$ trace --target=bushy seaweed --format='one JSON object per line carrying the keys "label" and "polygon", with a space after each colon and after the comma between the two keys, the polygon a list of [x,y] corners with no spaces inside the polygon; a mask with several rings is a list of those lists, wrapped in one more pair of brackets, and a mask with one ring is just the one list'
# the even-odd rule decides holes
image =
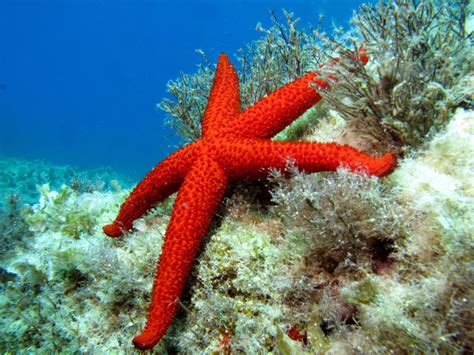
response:
{"label": "bushy seaweed", "polygon": [[324,272],[334,275],[341,273],[357,277],[357,273],[376,272],[390,260],[390,253],[395,249],[397,240],[403,237],[409,219],[407,213],[398,206],[393,192],[379,183],[378,179],[362,175],[353,174],[342,169],[332,175],[319,174],[307,175],[299,173],[293,167],[288,169],[297,175],[290,180],[283,179],[281,173],[274,173],[274,179],[278,182],[278,186],[273,192],[273,200],[282,207],[277,210],[288,224],[287,230],[302,237],[306,235],[312,238],[312,246],[308,249],[315,264],[314,266]]}
{"label": "bushy seaweed", "polygon": [[24,243],[24,239],[28,237],[32,234],[28,229],[27,225],[22,217],[20,204],[21,200],[19,196],[15,194],[12,194],[7,197],[5,206],[4,208],[0,207],[0,261],[2,261],[6,258],[14,253],[15,249]]}
{"label": "bushy seaweed", "polygon": [[[267,30],[258,24],[256,29],[265,34],[262,39],[255,41],[238,51],[233,61],[236,66],[239,78],[242,109],[246,108],[283,85],[301,76],[311,69],[314,56],[320,52],[315,45],[311,43],[311,37],[307,36],[304,31],[297,28],[298,19],[292,13],[284,12],[285,23],[281,22],[276,15],[272,13],[273,26]],[[199,66],[197,73],[191,75],[182,73],[179,78],[168,83],[168,91],[172,97],[163,99],[157,106],[168,114],[168,121],[185,141],[193,141],[201,138],[201,123],[215,70],[215,66],[206,56],[202,50],[197,51],[203,55],[204,63]]]}
{"label": "bushy seaweed", "polygon": [[387,1],[383,0],[374,5],[362,5],[353,18],[355,36],[360,36],[371,60],[368,66],[349,65],[351,54],[346,43],[356,43],[355,37],[344,35],[337,39],[324,38],[330,53],[336,53],[345,59],[338,66],[327,66],[318,71],[324,76],[330,74],[338,79],[324,95],[330,107],[340,113],[347,121],[350,129],[369,137],[384,148],[406,152],[408,148],[420,146],[429,134],[446,123],[457,107],[470,107],[472,100],[472,87],[474,64],[474,53],[472,47],[472,33],[466,29],[466,20],[469,0],[460,0],[447,2],[427,0],[410,1],[406,0]]}

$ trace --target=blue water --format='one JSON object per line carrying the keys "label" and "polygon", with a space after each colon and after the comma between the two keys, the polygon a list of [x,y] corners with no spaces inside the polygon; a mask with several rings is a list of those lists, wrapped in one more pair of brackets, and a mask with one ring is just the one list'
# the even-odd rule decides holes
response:
{"label": "blue water", "polygon": [[194,50],[202,48],[210,60],[215,61],[220,52],[233,53],[263,35],[254,28],[259,21],[267,28],[271,27],[270,10],[274,10],[283,19],[281,9],[285,8],[301,18],[301,28],[317,22],[318,14],[324,13],[326,28],[330,28],[332,20],[339,25],[347,25],[353,10],[365,1],[345,0],[267,0],[196,0],[190,1],[129,0],[1,0],[0,8],[0,154],[31,159],[42,159],[58,164],[69,164],[85,168],[108,166],[138,179],[179,145],[179,139],[171,128],[164,126],[165,114],[154,107],[165,96],[167,81],[176,78],[180,72],[193,73],[202,59]]}

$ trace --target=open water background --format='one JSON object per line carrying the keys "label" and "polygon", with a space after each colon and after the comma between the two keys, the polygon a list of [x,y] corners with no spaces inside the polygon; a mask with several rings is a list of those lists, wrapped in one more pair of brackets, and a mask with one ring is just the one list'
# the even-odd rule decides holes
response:
{"label": "open water background", "polygon": [[325,26],[329,31],[332,23],[348,26],[352,11],[365,1],[357,0],[177,0],[171,1],[149,0],[1,0],[0,5],[0,155],[44,160],[57,164],[68,164],[82,168],[110,167],[137,180],[179,145],[179,139],[171,128],[164,126],[165,114],[154,107],[165,96],[167,81],[177,78],[180,72],[193,73],[202,59],[195,49],[202,49],[213,62],[222,51],[231,56],[240,48],[263,35],[254,29],[259,21],[266,28],[271,27],[270,10],[274,11],[283,19],[281,9],[286,9],[301,18],[301,28],[317,22],[319,13],[326,14]]}

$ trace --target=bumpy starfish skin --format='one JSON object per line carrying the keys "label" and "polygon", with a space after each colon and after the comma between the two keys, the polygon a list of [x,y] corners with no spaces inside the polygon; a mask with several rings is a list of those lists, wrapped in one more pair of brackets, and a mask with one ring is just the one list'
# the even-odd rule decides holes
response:
{"label": "bumpy starfish skin", "polygon": [[[283,169],[290,158],[298,168],[308,173],[323,171],[334,171],[342,164],[353,172],[362,171],[375,176],[383,176],[395,169],[396,157],[392,152],[379,158],[371,157],[351,147],[333,143],[287,142],[274,142],[268,139],[284,128],[322,98],[310,84],[324,88],[327,84],[312,72],[284,86],[241,113],[240,106],[238,78],[235,70],[225,54],[219,57],[216,73],[202,124],[203,138],[179,150],[157,165],[136,187],[122,206],[114,222],[104,227],[104,231],[108,236],[116,237],[131,229],[133,221],[141,216],[158,202],[178,190],[178,194],[166,233],[153,288],[152,297],[147,323],[143,333],[134,338],[134,345],[140,349],[151,349],[165,333],[174,316],[179,298],[191,268],[197,250],[230,180],[245,179],[259,179],[265,177],[270,169]],[[359,58],[365,64],[367,56]]]}

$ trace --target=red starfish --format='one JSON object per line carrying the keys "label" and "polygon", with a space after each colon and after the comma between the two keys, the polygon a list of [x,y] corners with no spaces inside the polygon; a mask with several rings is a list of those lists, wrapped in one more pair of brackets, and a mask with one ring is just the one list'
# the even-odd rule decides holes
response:
{"label": "red starfish", "polygon": [[[182,148],[157,165],[136,187],[122,206],[114,222],[104,227],[104,231],[108,236],[117,237],[132,228],[132,223],[160,201],[179,190],[166,234],[153,288],[151,305],[145,330],[133,340],[138,349],[151,349],[165,333],[174,316],[179,298],[193,263],[196,252],[230,180],[245,179],[259,179],[265,177],[270,169],[284,169],[289,157],[293,160],[298,168],[308,173],[323,171],[334,171],[342,164],[352,171],[364,171],[371,175],[382,176],[390,173],[395,168],[396,158],[391,152],[379,158],[371,157],[351,147],[333,143],[277,142],[270,139],[320,100],[320,96],[310,83],[322,88],[326,87],[326,83],[312,72],[284,86],[247,109],[241,112],[238,77],[226,54],[222,54],[219,58],[214,81],[202,123],[203,138]],[[363,54],[360,61],[367,62],[367,57]]]}

